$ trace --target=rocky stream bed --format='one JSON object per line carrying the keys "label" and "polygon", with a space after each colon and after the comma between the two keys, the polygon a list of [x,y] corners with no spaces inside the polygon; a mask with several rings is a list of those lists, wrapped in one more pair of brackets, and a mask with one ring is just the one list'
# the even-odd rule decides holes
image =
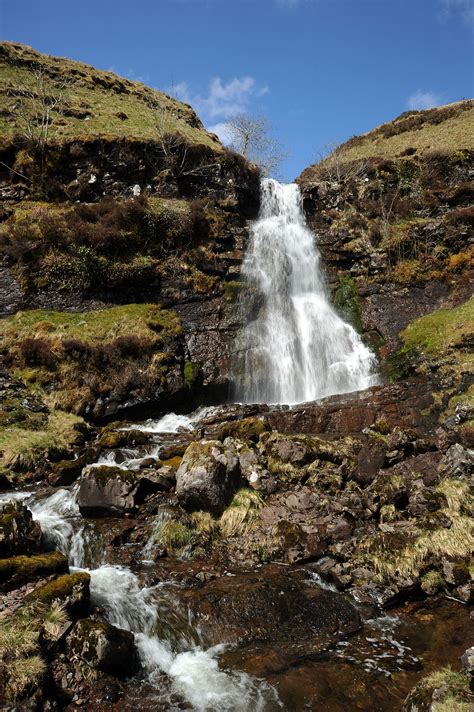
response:
{"label": "rocky stream bed", "polygon": [[[2,492],[1,555],[2,616],[11,621],[24,615],[25,603],[39,620],[48,606],[62,611],[52,633],[44,621],[36,644],[48,661],[21,709],[66,709],[109,710],[154,709],[251,710],[255,709],[400,710],[411,688],[426,675],[448,664],[460,668],[459,658],[471,644],[469,605],[472,593],[467,565],[468,517],[467,481],[473,465],[472,453],[450,437],[449,429],[433,427],[415,415],[430,405],[429,384],[417,380],[293,407],[228,405],[203,408],[189,415],[169,413],[156,419],[108,424],[75,452],[74,458],[56,462],[45,481]],[[421,689],[427,705],[439,689]],[[411,702],[409,697],[404,709],[429,709]]]}

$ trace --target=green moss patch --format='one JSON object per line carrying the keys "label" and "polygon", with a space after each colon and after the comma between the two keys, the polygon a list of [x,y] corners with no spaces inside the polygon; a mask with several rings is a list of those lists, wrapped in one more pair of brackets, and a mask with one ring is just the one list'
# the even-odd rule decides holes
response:
{"label": "green moss patch", "polygon": [[474,334],[474,298],[457,307],[452,309],[441,309],[411,322],[401,334],[407,348],[420,348],[425,354],[436,355],[445,352],[449,349],[462,347]]}
{"label": "green moss patch", "polygon": [[68,565],[66,557],[57,551],[43,554],[31,556],[18,556],[5,559],[0,559],[0,587],[3,590],[9,590],[25,583],[36,579],[54,574],[63,573],[68,570]]}

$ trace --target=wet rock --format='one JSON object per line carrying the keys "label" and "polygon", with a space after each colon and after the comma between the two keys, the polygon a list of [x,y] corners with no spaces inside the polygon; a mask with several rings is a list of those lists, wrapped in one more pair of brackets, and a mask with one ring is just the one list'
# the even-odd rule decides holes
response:
{"label": "wet rock", "polygon": [[258,574],[243,574],[232,577],[222,577],[207,582],[197,592],[187,591],[184,595],[184,600],[194,614],[206,641],[211,645],[226,641],[247,645],[255,641],[282,645],[291,644],[299,650],[305,649],[308,654],[320,649],[331,640],[357,631],[360,627],[359,615],[353,606],[343,595],[306,584],[282,573],[278,567],[264,567]]}
{"label": "wet rock", "polygon": [[176,475],[176,493],[181,504],[187,509],[203,510],[218,514],[222,512],[239,486],[240,473],[236,447],[229,437],[224,443],[214,440],[203,440],[191,443],[185,453]]}
{"label": "wet rock", "polygon": [[76,655],[93,667],[119,678],[131,677],[139,671],[139,661],[133,634],[104,622],[84,618],[76,623],[68,638],[67,645],[73,655]]}
{"label": "wet rock", "polygon": [[41,530],[39,524],[33,521],[31,512],[23,505],[19,502],[12,501],[4,506],[0,511],[0,557],[6,557],[30,553],[38,550],[41,538]]}
{"label": "wet rock", "polygon": [[26,598],[27,601],[38,601],[50,605],[54,602],[57,601],[64,605],[70,617],[74,619],[87,615],[89,611],[90,603],[90,575],[85,572],[75,572],[75,573],[63,575],[34,589]]}
{"label": "wet rock", "polygon": [[474,646],[469,648],[465,651],[461,657],[461,662],[464,669],[472,675],[474,672]]}
{"label": "wet rock", "polygon": [[49,575],[65,573],[68,569],[68,563],[66,557],[62,554],[58,552],[51,552],[30,556],[26,556],[22,555],[0,560],[0,591],[8,591],[18,587],[25,583],[39,579]]}

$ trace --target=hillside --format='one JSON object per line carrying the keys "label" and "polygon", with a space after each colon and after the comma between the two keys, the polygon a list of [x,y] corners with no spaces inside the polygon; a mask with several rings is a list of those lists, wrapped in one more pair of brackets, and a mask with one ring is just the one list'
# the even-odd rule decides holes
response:
{"label": "hillside", "polygon": [[25,129],[25,117],[35,98],[61,98],[59,103],[51,112],[50,139],[62,141],[99,137],[156,140],[160,138],[162,132],[181,133],[191,144],[204,144],[218,151],[223,148],[217,138],[207,132],[191,107],[145,85],[119,76],[111,72],[98,70],[84,63],[42,54],[29,47],[18,43],[2,42],[0,46],[0,132],[3,140],[22,133]]}
{"label": "hillside", "polygon": [[405,112],[393,120],[383,124],[364,134],[353,137],[339,146],[325,159],[307,168],[302,174],[301,179],[309,180],[337,163],[345,163],[382,157],[386,159],[415,155],[421,157],[438,152],[452,153],[458,150],[474,150],[474,100],[471,99],[442,106],[427,110],[415,110]]}

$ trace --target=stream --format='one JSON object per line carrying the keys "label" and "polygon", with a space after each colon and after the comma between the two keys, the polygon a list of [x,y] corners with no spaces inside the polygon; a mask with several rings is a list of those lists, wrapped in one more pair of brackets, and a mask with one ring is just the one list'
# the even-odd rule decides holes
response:
{"label": "stream", "polygon": [[[287,650],[257,646],[241,651],[238,646],[222,644],[206,646],[198,626],[177,596],[177,583],[163,582],[153,585],[143,583],[153,566],[144,541],[136,569],[107,561],[106,548],[101,545],[100,520],[88,520],[81,516],[76,500],[78,484],[45,495],[44,491],[0,494],[0,505],[11,499],[22,500],[39,523],[48,548],[62,551],[68,558],[71,570],[86,570],[90,575],[91,603],[114,626],[133,632],[142,667],[140,678],[130,682],[130,700],[126,695],[117,709],[132,709],[137,703],[144,708],[177,710],[191,708],[202,712],[297,710],[398,710],[404,696],[419,677],[420,670],[430,669],[459,655],[468,643],[468,611],[448,601],[433,606],[433,602],[413,602],[401,608],[366,619],[360,632],[336,643],[319,656],[301,656],[297,663],[286,664]],[[134,430],[140,429],[150,434],[151,442],[131,451],[110,451],[94,464],[118,464],[127,468],[138,467],[145,458],[158,457],[160,448],[152,439],[157,436],[166,437],[168,441],[199,426],[200,419],[209,414],[209,409],[201,409],[189,416],[168,414],[162,418],[123,426]],[[305,576],[301,585],[336,590],[307,566],[293,567]]]}

